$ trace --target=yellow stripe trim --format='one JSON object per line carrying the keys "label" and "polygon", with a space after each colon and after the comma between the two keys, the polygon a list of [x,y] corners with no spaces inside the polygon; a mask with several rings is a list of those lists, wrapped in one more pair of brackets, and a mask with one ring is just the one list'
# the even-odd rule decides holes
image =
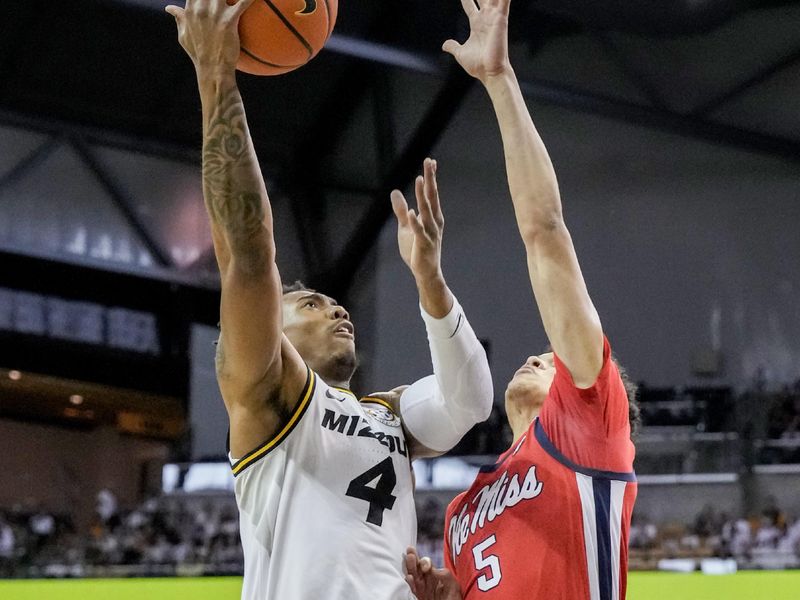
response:
{"label": "yellow stripe trim", "polygon": [[390,410],[395,415],[395,411],[391,404],[384,400],[377,398],[368,396],[362,398],[359,402],[366,403],[376,403],[381,405],[385,407]]}
{"label": "yellow stripe trim", "polygon": [[356,396],[351,390],[344,388],[334,386],[330,386],[337,390],[348,394],[354,397],[355,398]]}
{"label": "yellow stripe trim", "polygon": [[270,441],[265,444],[255,452],[246,458],[243,459],[233,467],[233,473],[236,475],[251,463],[268,452],[275,446],[281,442],[294,425],[311,399],[315,381],[315,373],[310,370],[308,384],[304,396],[296,408],[291,418],[277,435]]}

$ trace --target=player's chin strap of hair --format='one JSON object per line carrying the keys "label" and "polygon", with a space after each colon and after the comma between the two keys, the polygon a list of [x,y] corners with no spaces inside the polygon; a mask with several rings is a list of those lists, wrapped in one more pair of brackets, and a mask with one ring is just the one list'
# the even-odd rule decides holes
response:
{"label": "player's chin strap of hair", "polygon": [[453,307],[446,317],[437,320],[420,308],[426,327],[432,359],[434,374],[419,380],[405,390],[400,399],[401,414],[405,425],[411,435],[424,446],[438,452],[446,452],[456,445],[466,432],[477,423],[485,420],[489,417],[493,403],[493,384],[486,354],[468,321],[458,301],[454,299]]}

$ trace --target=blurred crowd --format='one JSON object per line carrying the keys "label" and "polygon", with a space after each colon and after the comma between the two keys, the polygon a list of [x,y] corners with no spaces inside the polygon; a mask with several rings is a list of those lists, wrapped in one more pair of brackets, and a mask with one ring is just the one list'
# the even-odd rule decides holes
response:
{"label": "blurred crowd", "polygon": [[201,565],[203,574],[241,573],[243,560],[239,535],[238,515],[233,497],[227,493],[212,497],[184,496],[167,496],[152,498],[130,511],[118,511],[116,500],[111,492],[104,490],[98,494],[96,516],[88,534],[79,535],[69,515],[54,515],[44,511],[27,512],[17,509],[0,514],[0,577],[22,576],[84,576],[95,567],[109,569],[121,565],[139,565],[144,573],[171,574],[178,568],[189,569],[194,565]]}
{"label": "blurred crowd", "polygon": [[[235,500],[231,493],[188,494],[177,493],[151,498],[132,509],[121,509],[110,490],[98,492],[92,526],[78,528],[69,514],[53,514],[43,509],[19,507],[0,512],[0,577],[27,577],[109,575],[236,574],[242,571],[243,561]],[[747,517],[724,514],[708,504],[691,523],[655,523],[642,511],[635,511],[630,532],[630,568],[655,568],[659,560],[676,558],[733,557],[741,564],[754,568],[800,568],[800,519],[779,509],[774,499],[768,499],[759,513]],[[765,438],[759,439],[757,463],[800,463],[800,381],[768,396]],[[435,494],[418,495],[419,551],[442,565],[443,522],[447,500]],[[472,430],[461,442],[455,453],[477,455],[498,455],[511,444],[511,433],[501,412],[495,408],[488,422]],[[643,390],[644,416],[662,415],[664,410],[686,410],[689,390],[678,400],[671,391]],[[691,391],[691,415],[696,418],[698,407],[727,406],[731,396],[727,389]],[[710,428],[720,420],[707,418],[703,423]],[[658,461],[665,462],[663,455],[654,455]]]}
{"label": "blurred crowd", "polygon": [[769,497],[766,501],[761,512],[747,517],[730,515],[724,512],[717,512],[711,504],[707,504],[697,515],[692,524],[674,523],[657,526],[645,514],[634,512],[630,533],[631,568],[654,568],[658,560],[665,558],[704,558],[708,557],[735,558],[740,564],[756,568],[788,568],[800,565],[800,518],[788,515],[779,508],[774,498]]}
{"label": "blurred crowd", "polygon": [[[112,493],[103,490],[98,496],[96,518],[88,535],[78,535],[69,518],[41,511],[0,513],[0,577],[77,577],[95,575],[241,574],[243,565],[235,501],[230,494],[200,495],[174,495],[151,498],[132,511],[119,511]],[[800,566],[800,519],[786,514],[770,497],[759,514],[747,518],[736,517],[717,511],[709,504],[700,511],[692,523],[656,524],[643,513],[635,511],[630,532],[630,568],[635,569],[656,569],[660,559],[734,557],[740,565],[755,568],[788,568]],[[443,564],[442,547],[445,500],[435,495],[423,495],[418,504],[418,552],[432,558],[435,564]]]}

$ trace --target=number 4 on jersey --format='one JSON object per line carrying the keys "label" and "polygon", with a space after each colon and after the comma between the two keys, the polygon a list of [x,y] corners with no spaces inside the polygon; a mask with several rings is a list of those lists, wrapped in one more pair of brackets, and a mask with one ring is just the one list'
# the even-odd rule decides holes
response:
{"label": "number 4 on jersey", "polygon": [[[384,510],[391,509],[397,499],[392,493],[396,483],[396,476],[392,459],[388,457],[381,462],[355,478],[349,484],[346,495],[352,497],[363,500],[369,503],[369,509],[366,521],[379,526],[382,525]],[[378,479],[374,487],[368,487],[375,479]]]}

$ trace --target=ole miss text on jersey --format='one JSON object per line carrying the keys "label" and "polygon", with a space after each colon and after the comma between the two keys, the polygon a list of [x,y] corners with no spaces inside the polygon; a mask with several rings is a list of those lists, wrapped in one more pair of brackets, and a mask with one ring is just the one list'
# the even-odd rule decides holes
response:
{"label": "ole miss text on jersey", "polygon": [[448,507],[445,525],[445,564],[457,577],[465,600],[489,599],[518,600],[619,600],[625,598],[627,563],[627,544],[631,515],[637,491],[633,468],[634,448],[630,438],[627,396],[618,369],[610,357],[610,346],[604,341],[604,364],[595,384],[589,389],[576,388],[566,367],[555,356],[556,376],[538,417],[495,464],[482,467],[471,488],[454,499]]}

